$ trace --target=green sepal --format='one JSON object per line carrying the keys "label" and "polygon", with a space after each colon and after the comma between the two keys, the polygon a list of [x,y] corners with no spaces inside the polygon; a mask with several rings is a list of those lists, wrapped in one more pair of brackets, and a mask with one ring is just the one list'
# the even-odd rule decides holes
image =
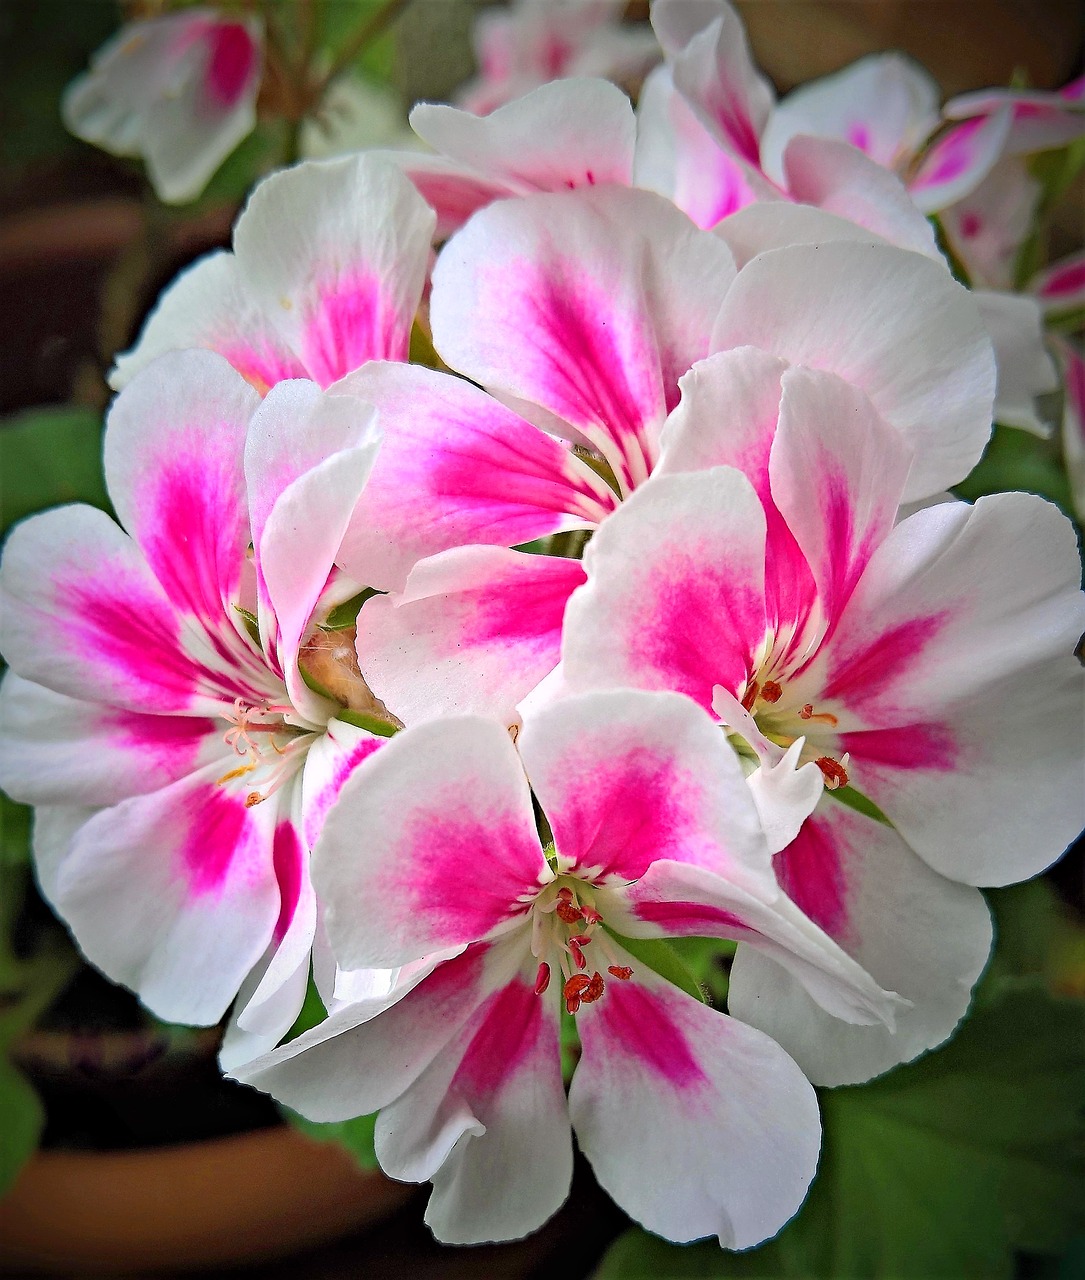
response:
{"label": "green sepal", "polygon": [[45,1118],[43,1105],[32,1085],[22,1072],[4,1058],[0,1058],[0,1198],[4,1195],[13,1183],[26,1162],[37,1149]]}
{"label": "green sepal", "polygon": [[614,940],[635,959],[664,979],[703,1003],[709,1003],[708,994],[670,941],[656,938],[631,938],[613,933]]}
{"label": "green sepal", "polygon": [[381,593],[371,588],[367,588],[355,596],[332,609],[320,625],[322,630],[329,631],[344,630],[355,625],[359,611],[368,599]]}
{"label": "green sepal", "polygon": [[386,721],[365,713],[345,709],[338,712],[336,718],[354,726],[385,738],[391,738],[399,731],[398,727]]}
{"label": "green sepal", "polygon": [[892,826],[892,822],[876,804],[861,792],[851,786],[847,785],[827,793],[831,798],[860,813],[886,826]]}
{"label": "green sepal", "polygon": [[256,645],[262,647],[262,640],[260,635],[258,618],[253,613],[234,603],[233,608],[243,618],[247,632]]}

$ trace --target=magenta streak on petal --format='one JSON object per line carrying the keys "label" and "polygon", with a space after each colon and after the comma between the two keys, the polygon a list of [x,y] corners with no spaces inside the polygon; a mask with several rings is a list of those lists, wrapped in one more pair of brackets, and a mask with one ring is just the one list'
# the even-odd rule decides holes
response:
{"label": "magenta streak on petal", "polygon": [[821,699],[839,699],[848,705],[876,700],[880,691],[903,675],[919,658],[927,646],[937,635],[950,616],[948,612],[911,619],[880,635],[864,648],[846,654],[832,665]]}
{"label": "magenta streak on petal", "polygon": [[757,132],[739,95],[734,92],[721,89],[719,96],[707,101],[705,105],[721,134],[728,140],[740,157],[756,167],[760,167],[760,143]]}
{"label": "magenta streak on petal", "polygon": [[940,724],[918,724],[895,728],[858,731],[841,734],[839,740],[842,751],[850,752],[858,763],[892,767],[906,770],[915,769],[942,772],[952,771],[958,765],[960,752],[956,738],[948,726]]}
{"label": "magenta streak on petal", "polygon": [[214,720],[201,717],[145,714],[111,708],[102,708],[102,723],[120,744],[139,758],[142,772],[166,778],[179,778],[195,769],[202,744],[221,728]]}
{"label": "magenta streak on petal", "polygon": [[973,137],[986,123],[986,118],[981,116],[964,122],[955,127],[933,146],[922,168],[916,185],[925,187],[952,180],[966,171],[974,160]]}
{"label": "magenta streak on petal", "polygon": [[273,845],[272,856],[273,867],[280,894],[280,908],[272,939],[277,943],[284,937],[292,920],[300,898],[302,885],[304,852],[296,829],[291,822],[281,822],[276,828]]}
{"label": "magenta streak on petal", "polygon": [[189,705],[198,692],[205,672],[181,648],[177,621],[157,599],[147,597],[145,585],[121,564],[101,565],[101,577],[91,578],[82,574],[66,582],[61,575],[54,580],[54,593],[61,612],[58,626],[67,639],[69,650],[111,669],[112,680],[131,696],[146,700],[156,709],[178,711]]}
{"label": "magenta streak on petal", "polygon": [[753,673],[753,649],[763,640],[765,629],[765,598],[719,561],[719,548],[689,546],[683,553],[669,552],[645,578],[642,597],[650,606],[650,612],[623,624],[629,651],[626,658],[632,681],[640,687],[670,689],[688,695],[710,711],[715,684],[734,691]]}
{"label": "magenta streak on petal", "polygon": [[245,92],[253,74],[257,57],[256,46],[249,33],[241,23],[215,23],[208,34],[209,55],[205,76],[205,85],[209,96],[215,105],[225,110],[234,106]]}
{"label": "magenta streak on petal", "polygon": [[371,755],[385,743],[385,739],[374,736],[360,740],[337,762],[331,777],[307,805],[305,822],[307,837],[310,844],[314,843],[324,822],[326,815],[338,796],[344,784],[355,768]]}
{"label": "magenta streak on petal", "polygon": [[724,909],[696,902],[646,900],[635,903],[634,912],[639,919],[660,925],[666,936],[744,938],[758,932],[736,915]]}
{"label": "magenta streak on petal", "polygon": [[1055,272],[1044,282],[1039,291],[1040,295],[1045,298],[1058,298],[1065,294],[1072,294],[1077,293],[1085,289],[1085,260],[1081,260]]}
{"label": "magenta streak on petal", "polygon": [[427,808],[414,815],[403,815],[399,845],[400,855],[387,872],[389,901],[400,901],[404,913],[425,916],[434,932],[447,932],[446,944],[482,940],[493,928],[530,909],[520,899],[538,889],[545,863],[540,845],[525,830],[526,818],[518,814],[482,811],[464,796],[462,785],[451,791],[432,790],[426,798]]}
{"label": "magenta streak on petal", "polygon": [[260,394],[264,394],[279,381],[307,376],[301,363],[289,356],[277,353],[268,346],[262,346],[253,341],[246,342],[239,339],[229,344],[220,345],[216,348]]}
{"label": "magenta streak on petal", "polygon": [[959,224],[960,234],[967,239],[975,238],[983,229],[983,222],[979,214],[973,210],[968,210],[962,214]]}
{"label": "magenta streak on petal", "polygon": [[479,645],[496,641],[519,647],[527,643],[541,653],[553,651],[555,666],[559,656],[562,622],[566,605],[572,592],[585,581],[586,576],[578,561],[536,558],[542,562],[539,567],[543,571],[524,583],[516,576],[496,582],[492,587],[471,593],[472,612],[456,643]]}
{"label": "magenta streak on petal", "polygon": [[1061,97],[1069,101],[1074,102],[1082,101],[1085,97],[1085,76],[1082,76],[1069,83],[1059,91]]}
{"label": "magenta streak on petal", "polygon": [[[608,982],[599,1004],[597,1018],[605,1029],[606,1073],[620,1077],[622,1056],[649,1070],[677,1090],[695,1088],[705,1083],[706,1079],[683,1031],[662,995],[647,990],[635,980],[625,982]],[[584,1037],[585,1065],[592,1069],[602,1069],[603,1063],[591,1064],[594,1035]]]}
{"label": "magenta streak on petal", "polygon": [[396,312],[389,285],[363,272],[354,272],[318,288],[317,301],[306,317],[301,354],[311,377],[325,387],[371,360],[405,361],[408,350],[410,319],[405,322]]}
{"label": "magenta streak on petal", "polygon": [[543,1002],[536,996],[532,987],[519,980],[515,980],[492,995],[475,1018],[480,1027],[471,1041],[450,1085],[450,1092],[460,1092],[472,1101],[497,1093],[503,1084],[533,1059],[545,1031]]}
{"label": "magenta streak on petal", "polygon": [[[537,358],[547,366],[547,385],[543,388],[545,405],[590,434],[598,445],[600,432],[618,448],[606,451],[625,494],[652,468],[651,450],[645,435],[646,423],[664,418],[665,398],[660,376],[659,355],[651,336],[632,332],[624,344],[615,326],[617,299],[604,292],[595,293],[584,279],[575,284],[569,279],[570,265],[559,257],[520,283],[520,292],[530,305],[519,341],[534,347]],[[630,373],[639,378],[640,386],[631,386]]]}
{"label": "magenta streak on petal", "polygon": [[774,870],[782,889],[803,912],[834,939],[841,941],[848,923],[847,906],[847,885],[843,865],[845,850],[839,848],[830,829],[814,817],[805,822],[794,840],[774,859]]}
{"label": "magenta streak on petal", "polygon": [[213,785],[195,790],[186,796],[184,811],[176,814],[176,819],[184,825],[185,831],[181,854],[185,877],[192,892],[199,896],[216,893],[223,887],[239,857],[252,852],[259,838],[250,820],[243,798],[237,793]]}
{"label": "magenta streak on petal", "polygon": [[865,153],[869,153],[871,148],[871,139],[869,131],[864,124],[856,124],[847,129],[846,139],[849,143]]}
{"label": "magenta streak on petal", "polygon": [[568,777],[583,779],[586,793],[579,803],[550,813],[558,851],[584,868],[600,868],[600,875],[616,874],[629,881],[641,877],[655,859],[678,856],[692,862],[708,861],[715,847],[703,849],[705,838],[700,835],[699,819],[702,806],[698,784],[676,762],[672,754],[640,746],[609,759],[587,733],[578,749],[568,751],[562,764]]}

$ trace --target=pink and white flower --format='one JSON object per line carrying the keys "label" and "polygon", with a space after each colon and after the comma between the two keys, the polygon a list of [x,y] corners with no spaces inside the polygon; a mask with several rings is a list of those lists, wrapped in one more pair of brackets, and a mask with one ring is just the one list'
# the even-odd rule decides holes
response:
{"label": "pink and white flower", "polygon": [[262,28],[252,16],[227,15],[211,8],[191,8],[126,25],[93,56],[90,69],[68,87],[61,105],[65,123],[73,134],[116,155],[143,157],[155,192],[167,203],[183,203],[197,198],[221,163],[256,126],[256,101],[262,77]]}
{"label": "pink and white flower", "polygon": [[[161,358],[120,395],[109,413],[104,446],[105,474],[121,527],[100,511],[76,504],[32,517],[10,534],[0,572],[3,653],[13,669],[4,679],[0,777],[12,796],[38,807],[34,849],[41,883],[90,960],[169,1020],[211,1024],[244,991],[237,1038],[268,1047],[289,1027],[303,998],[316,919],[307,855],[318,822],[346,772],[384,740],[342,716],[373,709],[354,667],[353,644],[313,625],[359,587],[333,568],[343,530],[372,466],[376,447],[371,409],[299,382],[282,385],[263,401],[220,356],[195,350]],[[314,673],[328,696],[310,686]]]}
{"label": "pink and white flower", "polygon": [[619,80],[641,77],[661,55],[654,35],[646,25],[627,26],[622,23],[626,0],[513,0],[509,6],[487,9],[476,18],[473,39],[479,74],[457,94],[457,103],[468,111],[482,116],[544,83],[567,77],[588,76]]}
{"label": "pink and white flower", "polygon": [[[495,723],[475,718],[438,720],[403,732],[349,779],[315,849],[314,872],[333,949],[342,965],[395,965],[456,946],[463,949],[376,1018],[367,1004],[339,1008],[325,1023],[236,1073],[315,1119],[330,1120],[380,1110],[375,1141],[382,1166],[396,1178],[435,1181],[426,1219],[439,1239],[462,1243],[520,1236],[538,1227],[566,1198],[572,1166],[570,1122],[602,1185],[647,1228],[681,1241],[714,1234],[729,1248],[747,1248],[774,1233],[798,1207],[815,1168],[819,1134],[815,1096],[792,1062],[766,1037],[680,992],[627,950],[622,939],[698,934],[742,938],[779,959],[823,1005],[852,1022],[891,1021],[900,1002],[878,988],[779,893],[742,774],[713,722],[683,697],[625,691],[567,700],[526,723],[516,743]],[[559,1022],[562,1008],[574,1018],[583,1050],[566,1100],[560,1067]],[[553,839],[537,833],[533,791]]]}
{"label": "pink and white flower", "polygon": [[305,377],[325,387],[372,359],[405,360],[428,269],[435,216],[394,164],[375,155],[357,155],[336,160],[307,162],[270,176],[256,187],[235,227],[233,252],[215,251],[190,266],[163,294],[132,351],[118,357],[110,382],[118,390],[154,358],[168,351],[198,347],[219,352],[261,392],[284,379]]}
{"label": "pink and white flower", "polygon": [[[807,1002],[758,962],[752,989],[737,985],[742,1015],[771,1030],[819,1083],[855,1081],[942,1042],[962,1015],[989,948],[990,928],[979,894],[946,884],[998,885],[1033,875],[1059,856],[1085,822],[1079,782],[1085,751],[1084,686],[1074,649],[1085,623],[1076,541],[1068,521],[1042,500],[1018,494],[929,506],[897,522],[912,456],[863,394],[826,372],[797,368],[748,348],[711,357],[683,379],[683,401],[668,423],[659,470],[595,535],[584,556],[587,581],[569,600],[562,637],[562,688],[573,692],[618,686],[677,690],[716,714],[744,759],[785,890],[878,979],[914,1001],[894,1034],[855,1032],[838,1041],[828,1019],[800,1016]],[[832,793],[847,785],[874,803],[893,827],[842,809]],[[916,954],[944,930],[947,942],[936,963]]]}

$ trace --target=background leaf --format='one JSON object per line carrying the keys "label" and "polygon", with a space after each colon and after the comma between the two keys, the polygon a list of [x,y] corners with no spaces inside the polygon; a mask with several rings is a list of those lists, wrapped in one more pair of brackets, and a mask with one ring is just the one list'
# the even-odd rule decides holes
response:
{"label": "background leaf", "polygon": [[23,1074],[6,1060],[0,1057],[0,1197],[8,1190],[26,1161],[35,1152],[44,1122],[44,1111],[38,1096]]}
{"label": "background leaf", "polygon": [[60,405],[33,409],[9,419],[0,430],[0,530],[6,531],[14,521],[46,507],[61,503],[83,501],[107,511],[111,509],[106,493],[101,463],[102,421],[98,411],[82,407]]}

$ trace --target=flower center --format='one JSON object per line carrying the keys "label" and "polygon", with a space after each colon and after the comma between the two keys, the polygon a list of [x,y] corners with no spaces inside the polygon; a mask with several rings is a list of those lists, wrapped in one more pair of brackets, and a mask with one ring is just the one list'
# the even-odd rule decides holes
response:
{"label": "flower center", "polygon": [[806,745],[801,755],[802,762],[814,761],[823,774],[826,788],[832,791],[849,784],[846,760],[824,752],[820,744],[810,739],[810,731],[820,728],[834,730],[839,722],[837,716],[830,712],[817,710],[809,701],[797,707],[788,705],[785,695],[785,682],[768,677],[762,681],[752,677],[748,682],[741,698],[741,706],[752,715],[759,731],[770,741],[786,749],[800,737],[806,737]]}
{"label": "flower center", "polygon": [[223,735],[224,740],[244,762],[217,779],[219,786],[244,777],[254,781],[259,774],[260,788],[248,791],[245,802],[248,808],[264,801],[294,773],[300,755],[310,746],[314,736],[310,731],[285,723],[284,717],[294,709],[288,705],[275,705],[266,701],[258,705],[249,704],[239,697],[234,702],[231,711],[224,713],[224,718],[231,726]]}
{"label": "flower center", "polygon": [[563,976],[562,996],[568,1013],[575,1014],[583,1004],[593,1003],[604,994],[606,982],[601,972],[589,963],[589,948],[593,959],[597,958],[612,978],[625,982],[634,975],[631,967],[620,964],[601,925],[604,919],[595,907],[592,887],[585,882],[563,875],[546,887],[535,900],[532,916],[532,953],[540,961],[534,990],[539,996],[549,988],[553,964],[559,968]]}

